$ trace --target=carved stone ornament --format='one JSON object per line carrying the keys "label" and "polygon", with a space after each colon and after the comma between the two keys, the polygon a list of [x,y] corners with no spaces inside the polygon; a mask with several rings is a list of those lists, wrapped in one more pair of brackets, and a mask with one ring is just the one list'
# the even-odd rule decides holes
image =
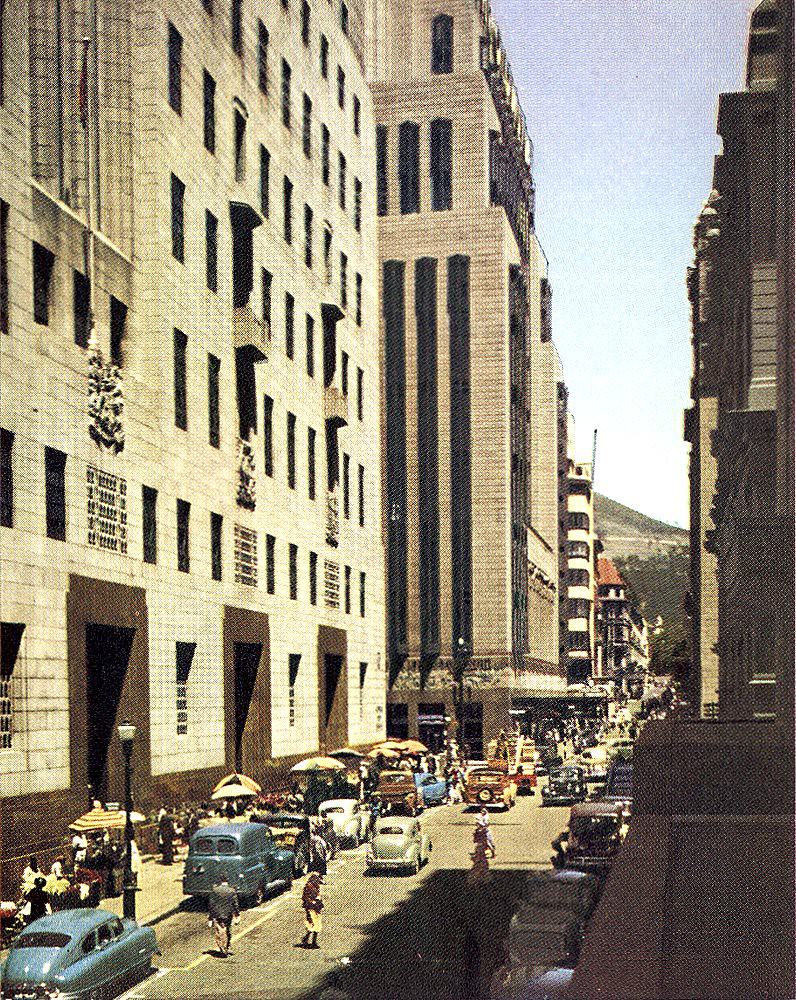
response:
{"label": "carved stone ornament", "polygon": [[251,444],[246,440],[238,439],[238,475],[237,502],[239,506],[253,511],[256,506],[256,486],[254,456]]}
{"label": "carved stone ornament", "polygon": [[124,448],[125,439],[123,423],[124,403],[122,384],[122,377],[119,367],[111,361],[106,362],[100,350],[96,348],[89,352],[88,359],[89,372],[88,387],[88,402],[89,432],[92,439],[101,446],[118,453]]}

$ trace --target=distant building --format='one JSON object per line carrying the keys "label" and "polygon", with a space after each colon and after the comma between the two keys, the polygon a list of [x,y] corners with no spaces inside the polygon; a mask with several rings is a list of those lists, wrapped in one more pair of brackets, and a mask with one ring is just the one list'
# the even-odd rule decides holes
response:
{"label": "distant building", "polygon": [[511,723],[511,713],[525,699],[566,686],[558,655],[558,560],[557,393],[562,374],[552,338],[551,295],[545,259],[535,232],[532,148],[507,59],[488,3],[455,2],[442,10],[417,0],[387,0],[375,5],[369,66],[375,110],[384,391],[384,474],[387,553],[388,730],[441,742],[447,718],[459,724],[459,736],[477,757],[488,740]]}
{"label": "distant building", "polygon": [[568,462],[567,492],[568,498],[567,533],[567,574],[566,578],[567,596],[567,628],[566,632],[568,663],[567,672],[569,683],[582,683],[597,672],[595,632],[595,601],[597,590],[597,536],[595,528],[591,462],[576,463],[571,457]]}
{"label": "distant building", "polygon": [[596,676],[612,681],[626,692],[641,681],[648,670],[650,661],[649,642],[649,626],[628,596],[626,584],[612,560],[608,557],[597,556],[597,602],[596,623],[598,648]]}

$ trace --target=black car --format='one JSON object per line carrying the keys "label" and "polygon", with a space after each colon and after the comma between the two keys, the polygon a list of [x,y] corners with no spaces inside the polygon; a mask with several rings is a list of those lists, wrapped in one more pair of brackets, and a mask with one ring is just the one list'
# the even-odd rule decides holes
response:
{"label": "black car", "polygon": [[628,813],[632,810],[633,796],[633,763],[632,758],[616,757],[611,764],[609,769],[605,788],[600,798],[622,804]]}
{"label": "black car", "polygon": [[542,804],[571,804],[584,801],[587,794],[587,788],[585,772],[581,767],[576,766],[554,767],[550,772],[547,784],[542,790]]}

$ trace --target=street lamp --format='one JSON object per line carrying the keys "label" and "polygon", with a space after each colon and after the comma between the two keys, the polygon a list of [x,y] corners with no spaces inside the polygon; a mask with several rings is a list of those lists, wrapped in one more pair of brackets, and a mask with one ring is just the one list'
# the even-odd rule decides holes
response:
{"label": "street lamp", "polygon": [[131,785],[131,762],[133,746],[137,731],[136,726],[125,720],[116,728],[121,745],[124,761],[124,771],[125,793],[124,805],[125,811],[125,863],[123,879],[123,913],[124,917],[135,919],[136,915],[136,903],[137,877],[132,868],[132,851],[133,829],[131,815],[133,807]]}

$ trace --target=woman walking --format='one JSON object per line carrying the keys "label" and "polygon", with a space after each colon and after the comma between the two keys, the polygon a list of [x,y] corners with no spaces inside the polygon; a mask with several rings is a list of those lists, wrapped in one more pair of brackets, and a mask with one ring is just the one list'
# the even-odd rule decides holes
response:
{"label": "woman walking", "polygon": [[322,926],[321,912],[324,906],[321,896],[321,886],[323,879],[319,873],[311,872],[305,884],[302,896],[302,905],[305,912],[305,935],[297,946],[307,948],[318,949],[317,938]]}

